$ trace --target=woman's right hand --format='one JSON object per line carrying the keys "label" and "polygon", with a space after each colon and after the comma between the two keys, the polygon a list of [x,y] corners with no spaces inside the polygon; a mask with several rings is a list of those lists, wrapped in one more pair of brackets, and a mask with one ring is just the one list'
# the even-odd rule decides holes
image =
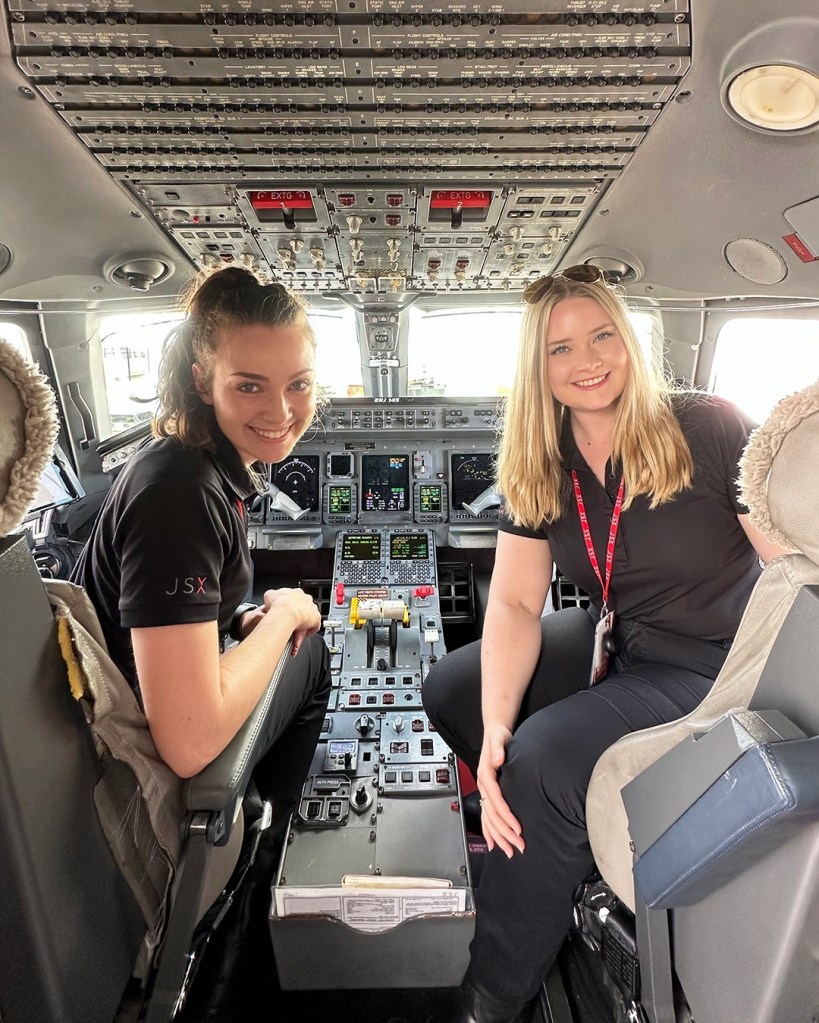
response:
{"label": "woman's right hand", "polygon": [[263,607],[266,614],[272,611],[275,615],[286,614],[290,616],[293,622],[293,643],[291,655],[296,655],[304,639],[317,632],[322,625],[319,610],[313,599],[300,588],[283,588],[265,591]]}
{"label": "woman's right hand", "polygon": [[504,798],[497,777],[498,771],[506,760],[506,748],[513,733],[504,725],[495,725],[485,729],[477,776],[478,789],[481,797],[482,829],[490,852],[496,845],[511,859],[515,849],[523,854],[525,846],[520,825]]}

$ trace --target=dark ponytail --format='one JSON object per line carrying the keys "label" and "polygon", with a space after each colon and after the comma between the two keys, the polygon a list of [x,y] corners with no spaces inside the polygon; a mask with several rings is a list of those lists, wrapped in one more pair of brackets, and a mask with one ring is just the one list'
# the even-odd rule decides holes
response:
{"label": "dark ponytail", "polygon": [[203,402],[196,387],[192,369],[194,362],[201,368],[206,383],[210,383],[221,330],[225,327],[264,326],[297,326],[312,334],[304,300],[277,282],[264,285],[249,271],[236,266],[200,274],[180,300],[187,318],[169,334],[164,344],[158,383],[159,407],[152,424],[154,437],[176,437],[189,447],[208,447],[212,445],[214,419],[212,407]]}

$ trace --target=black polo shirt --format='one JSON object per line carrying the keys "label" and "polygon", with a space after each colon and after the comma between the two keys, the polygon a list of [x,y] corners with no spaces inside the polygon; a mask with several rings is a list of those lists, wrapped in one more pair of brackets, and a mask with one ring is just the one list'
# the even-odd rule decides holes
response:
{"label": "black polo shirt", "polygon": [[[703,394],[675,397],[675,409],[694,461],[692,487],[652,511],[647,496],[639,496],[621,516],[614,556],[608,603],[619,619],[615,635],[621,647],[631,644],[633,660],[641,660],[638,633],[650,630],[652,644],[643,653],[652,660],[664,634],[698,639],[727,648],[735,634],[742,614],[760,570],[758,557],[736,517],[749,511],[740,501],[737,485],[738,461],[753,425],[730,403]],[[556,564],[569,580],[589,593],[595,609],[602,605],[602,590],[589,561],[569,476],[572,467],[577,471],[601,574],[605,571],[605,551],[620,475],[608,465],[603,488],[579,452],[567,419],[560,444],[567,483],[564,514],[556,521],[533,530],[515,526],[501,513],[499,529],[519,535],[548,540]]]}
{"label": "black polo shirt", "polygon": [[98,615],[111,655],[138,694],[138,685],[130,637],[130,628],[217,621],[222,635],[229,629],[234,611],[246,596],[251,578],[251,559],[247,540],[245,500],[255,492],[250,476],[231,443],[217,429],[215,453],[186,447],[175,439],[149,440],[134,454],[116,480],[103,505],[91,535],[71,578],[86,589]]}

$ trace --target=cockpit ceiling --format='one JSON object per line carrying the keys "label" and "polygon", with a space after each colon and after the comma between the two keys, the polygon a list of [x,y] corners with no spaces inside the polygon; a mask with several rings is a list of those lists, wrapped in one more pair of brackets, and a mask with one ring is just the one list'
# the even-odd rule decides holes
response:
{"label": "cockpit ceiling", "polygon": [[638,5],[611,0],[553,0],[546,6],[523,0],[491,5],[362,0],[298,0],[272,5],[264,0],[203,3],[139,0],[78,4],[63,0],[9,0],[11,30],[16,64],[109,173],[149,211],[176,245],[199,267],[233,261],[308,290],[422,292],[440,288],[518,290],[531,278],[549,271],[656,122],[690,64],[689,0],[646,0]]}

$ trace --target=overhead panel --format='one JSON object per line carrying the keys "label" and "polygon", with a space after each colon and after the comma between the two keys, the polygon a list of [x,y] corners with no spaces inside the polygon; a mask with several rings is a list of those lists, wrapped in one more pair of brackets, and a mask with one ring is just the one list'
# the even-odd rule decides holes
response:
{"label": "overhead panel", "polygon": [[8,0],[12,39],[18,66],[100,164],[147,208],[175,244],[200,268],[236,262],[303,290],[401,293],[439,290],[516,289],[557,265],[566,246],[657,121],[690,64],[689,0],[562,0],[446,5],[413,0],[292,0],[272,6],[265,0],[201,3],[171,0],[110,0],[81,5],[63,0]]}

